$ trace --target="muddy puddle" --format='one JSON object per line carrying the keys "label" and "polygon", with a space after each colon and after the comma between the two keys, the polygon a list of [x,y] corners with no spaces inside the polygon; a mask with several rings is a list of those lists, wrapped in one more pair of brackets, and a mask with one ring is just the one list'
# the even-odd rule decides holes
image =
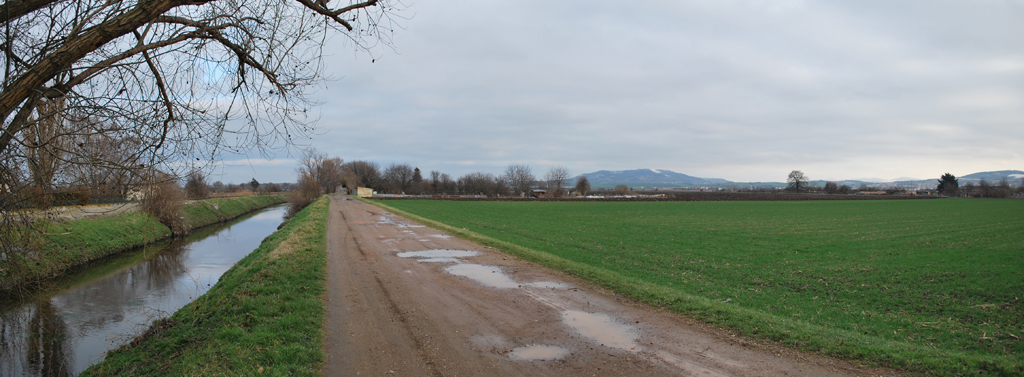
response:
{"label": "muddy puddle", "polygon": [[[480,255],[479,252],[467,250],[441,249],[434,250],[430,250],[407,252],[398,253],[397,256],[404,258],[459,258],[471,257]],[[419,261],[424,261],[423,259]]]}
{"label": "muddy puddle", "polygon": [[[556,310],[560,311],[563,323],[581,336],[603,346],[633,352],[640,352],[637,342],[638,332],[636,328],[618,321],[609,315],[601,313],[592,313],[576,310],[569,310],[555,299],[537,291],[525,291],[528,295]],[[453,264],[444,268],[447,273],[468,278],[486,286],[500,289],[523,288],[556,289],[571,289],[568,284],[555,281],[539,281],[524,283],[518,283],[511,278],[498,266],[464,263],[459,258],[479,256],[480,252],[466,250],[439,249],[398,253],[397,256],[405,258],[418,258],[419,262]],[[514,360],[554,360],[565,356],[570,351],[561,347],[546,345],[533,345],[515,348],[507,355]]]}
{"label": "muddy puddle", "polygon": [[389,215],[392,215],[387,212],[384,216],[380,216],[378,220],[378,224],[387,225],[391,225],[396,227],[405,228],[424,228],[424,225],[420,225],[412,224],[405,222],[397,220]]}
{"label": "muddy puddle", "polygon": [[636,352],[638,346],[636,342],[637,334],[635,328],[618,322],[608,315],[599,313],[590,313],[573,310],[565,310],[561,314],[564,323],[575,330],[578,334],[602,345],[607,347]]}
{"label": "muddy puddle", "polygon": [[554,360],[560,359],[569,354],[569,350],[565,348],[551,345],[531,345],[513,349],[508,355],[512,360],[531,361]]}
{"label": "muddy puddle", "polygon": [[457,264],[445,268],[445,271],[451,274],[469,278],[489,287],[505,289],[510,288],[518,288],[520,285],[504,274],[501,267],[475,264]]}

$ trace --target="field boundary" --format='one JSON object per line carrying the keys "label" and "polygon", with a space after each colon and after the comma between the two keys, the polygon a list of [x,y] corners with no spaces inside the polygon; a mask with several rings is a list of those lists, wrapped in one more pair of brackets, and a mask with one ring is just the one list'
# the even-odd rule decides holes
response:
{"label": "field boundary", "polygon": [[510,255],[576,276],[645,304],[670,310],[718,327],[728,329],[750,338],[772,342],[786,346],[864,363],[875,364],[912,371],[943,375],[974,375],[978,374],[1019,375],[1023,372],[1020,359],[1009,355],[976,355],[955,351],[934,349],[865,335],[859,333],[813,325],[760,311],[671,290],[667,288],[643,282],[603,269],[567,260],[553,255],[489,237],[461,228],[454,227],[389,206],[379,201],[356,198],[363,201],[458,237],[500,250]]}

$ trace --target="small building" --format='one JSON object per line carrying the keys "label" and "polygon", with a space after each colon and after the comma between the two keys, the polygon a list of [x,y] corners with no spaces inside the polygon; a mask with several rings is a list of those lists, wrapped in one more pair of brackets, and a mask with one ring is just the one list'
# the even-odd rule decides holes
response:
{"label": "small building", "polygon": [[545,198],[546,196],[546,190],[542,189],[532,189],[531,192],[530,197],[533,198]]}

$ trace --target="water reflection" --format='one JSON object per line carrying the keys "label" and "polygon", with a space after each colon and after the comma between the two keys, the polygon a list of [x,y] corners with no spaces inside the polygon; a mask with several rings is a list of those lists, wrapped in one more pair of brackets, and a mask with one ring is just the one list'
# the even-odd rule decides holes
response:
{"label": "water reflection", "polygon": [[68,376],[77,374],[103,358],[104,352],[125,343],[145,329],[155,320],[166,317],[204,293],[236,262],[255,249],[264,238],[275,231],[284,213],[283,206],[262,211],[224,226],[203,229],[186,238],[149,247],[108,259],[54,282],[52,286],[13,300],[0,301],[0,376]]}

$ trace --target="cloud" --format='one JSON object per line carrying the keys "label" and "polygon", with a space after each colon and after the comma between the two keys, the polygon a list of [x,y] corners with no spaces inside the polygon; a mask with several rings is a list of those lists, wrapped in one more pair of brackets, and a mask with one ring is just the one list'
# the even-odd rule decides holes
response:
{"label": "cloud", "polygon": [[314,95],[322,104],[318,126],[324,134],[309,141],[318,150],[350,160],[409,163],[426,171],[439,170],[456,176],[475,171],[498,173],[506,164],[564,165],[574,174],[604,169],[662,168],[693,175],[743,181],[783,180],[789,171],[807,165],[807,174],[839,178],[860,176],[927,177],[949,171],[961,174],[1007,167],[1024,168],[1024,158],[1016,151],[1024,140],[1019,124],[1024,118],[1024,46],[1018,40],[1024,33],[1020,6],[1010,3],[905,2],[653,1],[634,7],[611,1],[497,2],[421,0],[412,5],[402,30],[396,30],[394,50],[375,51],[376,63],[335,36],[326,50],[330,76],[339,77]]}

